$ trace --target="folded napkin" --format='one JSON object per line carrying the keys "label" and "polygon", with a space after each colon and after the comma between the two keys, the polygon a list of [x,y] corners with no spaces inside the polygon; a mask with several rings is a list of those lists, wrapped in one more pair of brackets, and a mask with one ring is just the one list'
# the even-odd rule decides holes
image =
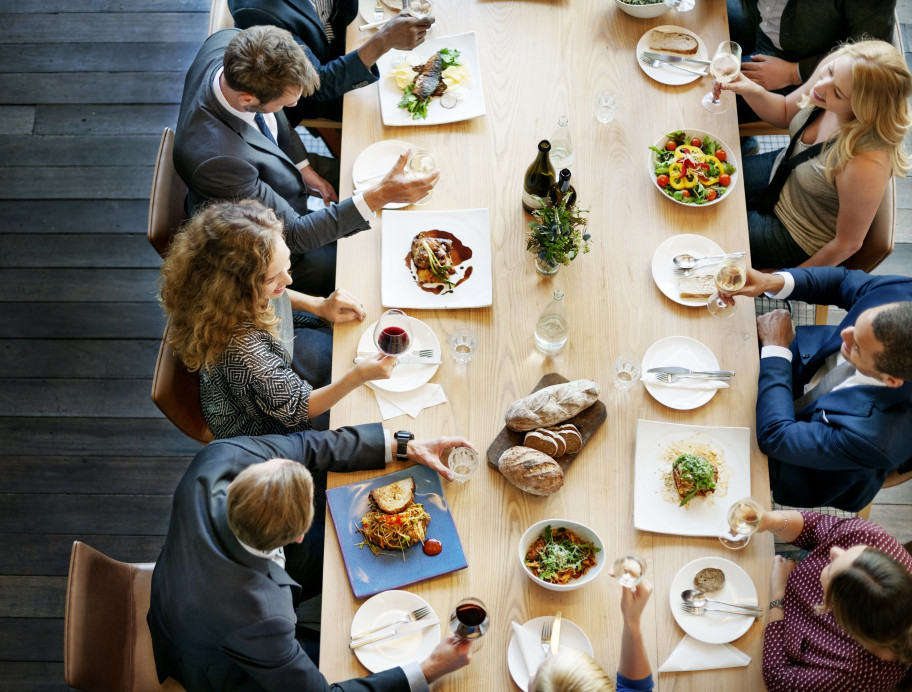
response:
{"label": "folded napkin", "polygon": [[712,644],[704,643],[686,634],[665,662],[659,667],[658,672],[697,671],[746,666],[750,663],[751,657],[729,644]]}
{"label": "folded napkin", "polygon": [[443,403],[447,401],[441,385],[430,383],[425,384],[413,390],[402,392],[391,392],[377,388],[368,383],[368,387],[374,392],[380,410],[382,421],[406,414],[414,418],[425,408]]}
{"label": "folded napkin", "polygon": [[546,657],[542,646],[540,637],[526,630],[522,625],[512,622],[511,624],[518,647],[529,678],[535,673]]}
{"label": "folded napkin", "polygon": [[689,378],[682,377],[673,383],[666,383],[661,381],[656,378],[656,373],[647,373],[642,376],[642,381],[647,385],[677,389],[708,390],[713,390],[730,387],[727,381],[718,380]]}

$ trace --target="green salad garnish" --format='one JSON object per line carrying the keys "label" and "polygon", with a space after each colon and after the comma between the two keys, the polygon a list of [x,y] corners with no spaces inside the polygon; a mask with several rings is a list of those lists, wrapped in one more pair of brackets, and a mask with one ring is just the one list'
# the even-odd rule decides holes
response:
{"label": "green salad garnish", "polygon": [[540,579],[553,583],[561,584],[580,576],[590,567],[595,564],[594,556],[600,549],[593,544],[583,541],[571,530],[564,528],[559,528],[552,531],[549,524],[527,552],[524,563]]}
{"label": "green salad garnish", "polygon": [[714,467],[706,458],[689,453],[685,453],[677,457],[673,464],[673,469],[677,470],[682,480],[693,485],[688,493],[682,497],[679,506],[685,506],[698,492],[715,490],[716,486]]}

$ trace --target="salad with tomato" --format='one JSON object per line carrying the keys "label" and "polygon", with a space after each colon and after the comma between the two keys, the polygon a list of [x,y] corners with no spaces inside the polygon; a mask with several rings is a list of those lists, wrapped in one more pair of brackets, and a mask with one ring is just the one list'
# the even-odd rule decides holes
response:
{"label": "salad with tomato", "polygon": [[667,134],[664,148],[653,146],[648,147],[654,152],[653,166],[657,185],[669,196],[680,203],[700,205],[713,202],[725,195],[732,182],[731,176],[737,169],[727,161],[728,155],[722,144],[709,137],[689,137],[686,132],[679,130]]}

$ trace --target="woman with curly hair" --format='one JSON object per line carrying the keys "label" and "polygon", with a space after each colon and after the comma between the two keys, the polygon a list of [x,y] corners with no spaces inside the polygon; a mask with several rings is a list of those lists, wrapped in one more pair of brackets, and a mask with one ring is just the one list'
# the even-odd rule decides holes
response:
{"label": "woman with curly hair", "polygon": [[[193,217],[175,237],[161,270],[160,298],[170,318],[171,344],[189,370],[200,371],[201,401],[204,416],[215,438],[294,432],[312,427],[312,422],[348,393],[369,380],[389,378],[396,360],[379,353],[360,362],[336,382],[330,382],[332,333],[324,322],[339,323],[364,319],[362,305],[344,290],[336,290],[328,298],[312,297],[289,289],[290,252],[282,236],[283,227],[273,211],[253,200],[212,204]],[[327,421],[320,420],[316,427],[326,429]]]}
{"label": "woman with curly hair", "polygon": [[804,86],[785,96],[766,91],[743,75],[724,87],[742,96],[763,120],[777,127],[789,127],[791,141],[787,149],[743,159],[752,264],[756,269],[839,265],[860,249],[892,175],[903,177],[912,165],[902,143],[912,123],[908,100],[912,91],[912,76],[900,52],[889,43],[873,40],[846,44],[824,59]]}

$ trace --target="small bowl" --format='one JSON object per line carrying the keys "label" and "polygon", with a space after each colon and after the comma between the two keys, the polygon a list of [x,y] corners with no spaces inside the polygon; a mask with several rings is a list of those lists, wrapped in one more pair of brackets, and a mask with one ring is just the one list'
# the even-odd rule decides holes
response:
{"label": "small bowl", "polygon": [[[694,137],[704,140],[708,137],[721,144],[727,155],[727,161],[735,166],[735,171],[731,175],[731,182],[726,193],[712,201],[701,204],[687,203],[679,201],[668,195],[658,183],[658,178],[655,174],[656,154],[650,149],[647,153],[647,170],[653,185],[661,194],[665,198],[679,205],[696,208],[704,208],[718,203],[725,200],[730,196],[740,177],[741,164],[735,156],[736,152],[717,136],[706,131],[689,128],[678,128],[685,132],[687,141]],[[668,138],[663,134],[655,144],[656,148],[663,149]]]}
{"label": "small bowl", "polygon": [[632,16],[645,19],[658,17],[667,12],[670,8],[664,1],[652,4],[644,5],[633,5],[621,0],[615,0],[622,11]]}
{"label": "small bowl", "polygon": [[[518,545],[518,555],[520,566],[527,577],[539,586],[549,590],[562,592],[575,590],[594,580],[603,569],[605,559],[603,542],[595,531],[583,524],[565,519],[553,518],[537,522],[528,528],[523,534]],[[596,564],[592,567],[582,576],[566,584],[554,584],[543,580],[534,575],[525,565],[524,561],[527,552],[536,539],[549,524],[553,529],[562,528],[570,529],[582,539],[595,545],[598,549],[596,556]]]}

